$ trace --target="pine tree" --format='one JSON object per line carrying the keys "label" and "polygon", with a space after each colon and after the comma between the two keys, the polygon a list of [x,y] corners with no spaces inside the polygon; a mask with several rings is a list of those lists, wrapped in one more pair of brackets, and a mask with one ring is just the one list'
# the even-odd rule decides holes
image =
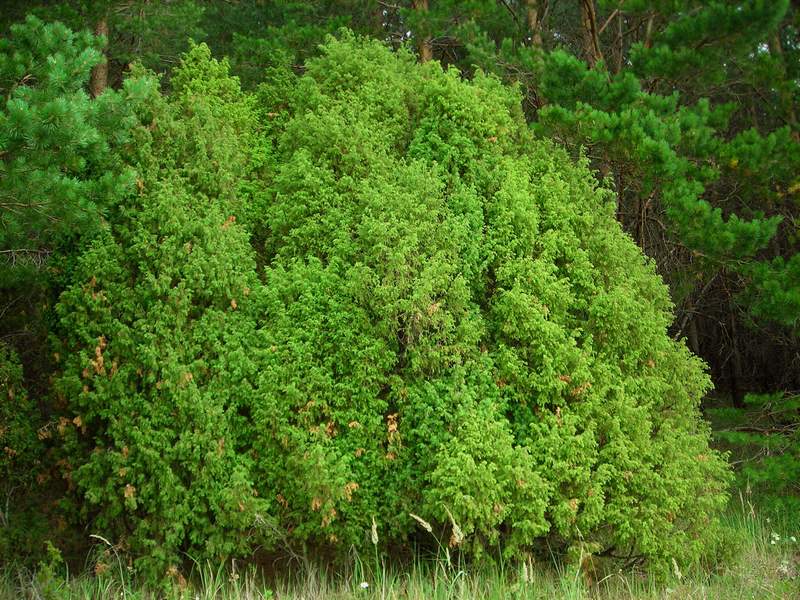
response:
{"label": "pine tree", "polygon": [[126,141],[126,116],[123,95],[109,94],[92,101],[84,89],[92,68],[100,61],[100,41],[87,33],[75,34],[61,24],[46,24],[31,16],[25,23],[11,27],[12,37],[0,41],[0,172],[0,251],[3,259],[0,265],[0,275],[5,284],[43,266],[47,258],[60,245],[82,233],[90,233],[98,227],[102,212],[112,204],[116,193],[132,183],[131,176],[119,167],[111,148]]}
{"label": "pine tree", "polygon": [[117,0],[31,0],[24,3],[6,1],[0,14],[0,28],[4,29],[31,14],[46,22],[58,21],[75,31],[90,31],[106,40],[102,49],[104,59],[95,66],[90,88],[94,95],[107,85],[119,87],[130,64],[137,61],[163,74],[176,65],[181,53],[188,48],[189,40],[203,41],[206,34],[201,24],[206,6],[215,3],[202,0],[161,0],[157,2],[146,0],[121,1]]}

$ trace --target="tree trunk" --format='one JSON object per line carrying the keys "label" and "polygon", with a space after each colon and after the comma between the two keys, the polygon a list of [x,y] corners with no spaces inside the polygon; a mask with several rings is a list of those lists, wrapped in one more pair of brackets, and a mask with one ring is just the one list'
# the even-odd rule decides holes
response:
{"label": "tree trunk", "polygon": [[543,43],[541,32],[541,25],[540,6],[541,0],[526,0],[526,17],[530,38],[531,45],[536,47],[541,48]]}
{"label": "tree trunk", "polygon": [[688,328],[687,333],[689,345],[690,348],[695,355],[700,356],[699,336],[698,331],[695,309],[694,305],[690,299],[689,299],[686,306],[686,310],[689,314]]}
{"label": "tree trunk", "polygon": [[617,19],[617,37],[616,35],[617,47],[616,64],[615,73],[621,73],[623,67],[624,55],[624,45],[623,26],[624,20],[623,13],[619,12]]}
{"label": "tree trunk", "polygon": [[581,0],[581,10],[584,44],[584,51],[586,55],[586,59],[591,67],[595,66],[597,62],[603,59],[602,53],[600,47],[596,12],[594,0]]}
{"label": "tree trunk", "polygon": [[[418,42],[418,51],[420,56],[420,60],[422,63],[430,61],[433,57],[433,52],[432,48],[431,37],[427,35],[423,35]],[[412,0],[412,5],[415,10],[423,13],[427,13],[429,8],[428,0]]]}
{"label": "tree trunk", "polygon": [[800,130],[798,127],[798,118],[796,112],[794,99],[791,92],[787,88],[785,84],[788,81],[786,69],[786,63],[780,36],[780,28],[770,37],[769,44],[769,48],[770,52],[779,62],[782,73],[782,80],[779,84],[779,95],[786,122],[789,124],[793,135],[796,140],[800,140]]}
{"label": "tree trunk", "polygon": [[735,312],[732,305],[729,313],[731,331],[730,332],[732,351],[729,363],[730,389],[733,406],[740,409],[745,408],[744,399],[744,394],[740,386],[742,375],[742,368],[741,355],[738,344],[738,336]]}
{"label": "tree trunk", "polygon": [[647,22],[645,35],[644,46],[647,48],[651,48],[653,43],[652,41],[654,20],[655,18],[655,13],[651,13],[650,17],[649,17]]}
{"label": "tree trunk", "polygon": [[[107,59],[104,54],[102,62],[94,67],[91,74],[90,85],[90,92],[93,97],[99,96],[105,89],[108,83],[108,64]],[[109,31],[107,18],[103,17],[97,23],[95,29],[95,35],[104,36],[108,39]]]}

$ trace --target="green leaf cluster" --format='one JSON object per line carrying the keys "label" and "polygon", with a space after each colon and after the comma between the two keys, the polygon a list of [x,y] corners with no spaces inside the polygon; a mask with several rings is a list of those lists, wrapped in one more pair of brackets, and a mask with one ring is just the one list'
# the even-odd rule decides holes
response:
{"label": "green leaf cluster", "polygon": [[11,38],[0,41],[0,236],[0,272],[4,285],[14,285],[43,265],[50,254],[79,237],[96,232],[102,215],[116,200],[117,194],[132,183],[131,174],[123,168],[113,149],[125,143],[130,122],[126,107],[127,97],[121,93],[110,92],[92,102],[83,88],[93,66],[101,60],[100,41],[87,33],[74,33],[60,23],[48,24],[30,16],[27,22],[11,27]]}
{"label": "green leaf cluster", "polygon": [[590,546],[596,553],[633,552],[657,560],[697,558],[713,528],[714,516],[725,500],[726,466],[709,446],[696,406],[709,384],[699,361],[665,335],[673,307],[655,270],[616,223],[608,191],[595,187],[585,164],[574,165],[564,152],[528,134],[517,93],[479,72],[470,84],[435,64],[416,65],[409,54],[390,55],[380,44],[329,40],[321,58],[310,61],[288,102],[289,119],[279,137],[266,236],[269,255],[261,316],[268,347],[259,387],[263,396],[256,413],[260,452],[282,467],[263,474],[283,500],[276,515],[296,536],[362,544],[373,517],[389,541],[407,538],[417,527],[410,512],[443,526],[457,524],[469,552],[480,553],[500,542],[511,556],[546,540],[554,547]]}
{"label": "green leaf cluster", "polygon": [[45,471],[42,467],[43,449],[42,438],[50,433],[42,425],[35,402],[28,395],[23,378],[22,368],[17,354],[4,343],[0,345],[0,497],[2,504],[0,511],[0,556],[17,560],[21,554],[36,552],[33,531],[41,526],[40,516],[30,508],[31,492],[38,489],[37,477]]}
{"label": "green leaf cluster", "polygon": [[[337,555],[369,546],[373,526],[382,549],[436,542],[417,520],[447,533],[453,553],[520,557],[532,551],[645,559],[658,566],[695,560],[715,545],[717,519],[730,477],[721,454],[713,451],[697,405],[711,385],[701,362],[666,334],[674,310],[666,288],[650,262],[616,223],[613,193],[596,182],[587,162],[536,136],[526,124],[520,91],[478,70],[469,82],[457,71],[346,33],[329,40],[301,69],[292,63],[313,37],[330,28],[312,9],[309,28],[292,29],[309,9],[288,2],[282,26],[284,54],[252,39],[227,40],[270,56],[251,66],[235,55],[251,93],[205,45],[192,45],[170,77],[170,95],[161,94],[158,78],[136,65],[121,90],[90,100],[82,87],[100,56],[101,40],[32,18],[0,47],[0,202],[23,204],[3,211],[2,250],[62,251],[58,301],[51,315],[56,368],[48,409],[53,427],[50,458],[68,487],[63,507],[83,524],[129,552],[141,572],[154,579],[176,577],[185,555],[200,561],[250,555],[257,547],[324,548]],[[737,221],[696,202],[699,186],[715,179],[716,167],[683,158],[672,147],[692,152],[718,145],[711,127],[726,115],[706,104],[680,109],[675,97],[645,93],[635,77],[581,68],[564,52],[549,57],[558,80],[571,76],[580,93],[609,100],[604,107],[566,96],[542,113],[540,131],[578,131],[620,153],[635,148],[645,192],[671,181],[672,204],[719,232],[726,253],[750,255],[765,244],[772,221]],[[22,375],[13,356],[2,350],[0,372],[16,387]],[[471,2],[469,10],[486,10],[496,31],[505,31],[500,8]],[[8,403],[1,403],[0,415],[31,441],[33,419],[22,430]],[[736,143],[769,154],[769,144],[742,134]],[[471,32],[466,16],[452,31]]]}
{"label": "green leaf cluster", "polygon": [[57,344],[62,361],[55,388],[67,408],[60,452],[76,507],[93,528],[130,549],[142,571],[161,578],[187,554],[198,560],[250,554],[258,544],[329,547],[340,552],[369,545],[373,519],[382,547],[432,541],[411,514],[449,532],[451,546],[473,557],[501,549],[509,557],[548,547],[568,553],[633,554],[659,564],[697,559],[714,535],[717,512],[725,502],[728,471],[721,456],[710,449],[697,404],[710,385],[700,361],[666,335],[672,308],[666,289],[649,262],[617,225],[609,191],[597,187],[586,165],[528,132],[516,91],[479,72],[471,83],[433,63],[417,66],[412,55],[348,36],[329,40],[301,77],[276,70],[255,94],[243,93],[224,62],[216,62],[203,45],[192,48],[172,77],[173,95],[164,99],[151,78],[139,79],[143,99],[134,108],[140,123],[122,156],[137,171],[137,184],[78,260],[58,304]]}
{"label": "green leaf cluster", "polygon": [[248,232],[237,220],[237,186],[247,164],[254,120],[250,103],[227,72],[227,65],[210,59],[207,46],[193,47],[174,74],[174,94],[167,100],[159,94],[155,80],[144,75],[140,84],[147,93],[136,109],[140,121],[125,159],[138,171],[137,183],[108,224],[78,259],[69,286],[59,298],[56,347],[63,358],[55,390],[67,407],[69,424],[61,434],[63,475],[74,488],[74,509],[92,524],[93,530],[115,540],[136,557],[139,570],[151,577],[163,578],[171,566],[181,565],[183,551],[200,560],[242,555],[262,541],[254,527],[266,512],[253,481],[252,409],[257,364],[250,349],[257,327],[250,295],[259,285]]}

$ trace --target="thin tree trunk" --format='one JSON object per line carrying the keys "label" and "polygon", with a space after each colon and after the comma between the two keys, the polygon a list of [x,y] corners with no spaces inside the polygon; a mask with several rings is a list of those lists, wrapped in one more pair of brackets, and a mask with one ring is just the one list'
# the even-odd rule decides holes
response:
{"label": "thin tree trunk", "polygon": [[786,88],[785,84],[787,80],[786,71],[786,64],[782,44],[780,38],[780,28],[770,37],[769,46],[770,52],[779,62],[783,77],[779,85],[779,95],[787,123],[789,124],[795,139],[800,139],[800,130],[798,127],[798,118],[796,112],[794,99],[791,92]]}
{"label": "thin tree trunk", "polygon": [[619,12],[617,19],[617,40],[616,73],[621,73],[623,65],[624,55],[624,48],[623,25],[624,18],[622,12]]}
{"label": "thin tree trunk", "polygon": [[531,41],[531,45],[540,48],[542,47],[543,43],[541,32],[541,23],[540,6],[541,0],[526,0],[526,18]]}
{"label": "thin tree trunk", "polygon": [[729,316],[731,330],[730,334],[732,349],[732,353],[729,364],[730,388],[733,405],[737,408],[744,408],[743,393],[740,386],[742,370],[741,356],[738,344],[738,335],[736,323],[736,316],[732,306],[731,307]]}
{"label": "thin tree trunk", "polygon": [[[105,54],[102,62],[94,67],[91,74],[90,85],[90,91],[93,98],[98,96],[106,89],[108,82],[108,63]],[[102,17],[97,23],[95,29],[95,35],[104,36],[108,39],[109,31],[107,17]]]}
{"label": "thin tree trunk", "polygon": [[588,63],[593,68],[603,57],[600,47],[596,12],[594,0],[581,0],[581,10],[583,31],[584,43],[584,50]]}
{"label": "thin tree trunk", "polygon": [[372,11],[371,19],[373,31],[373,35],[378,37],[383,38],[384,28],[384,20],[383,7],[379,4],[377,4]]}
{"label": "thin tree trunk", "polygon": [[[431,37],[426,35],[419,39],[418,46],[418,50],[420,57],[420,61],[424,63],[430,61],[433,57],[433,53]],[[429,7],[428,0],[413,0],[412,5],[414,9],[422,13],[428,12]]]}
{"label": "thin tree trunk", "polygon": [[686,311],[689,313],[688,330],[687,330],[689,346],[693,353],[698,356],[700,356],[699,337],[695,309],[693,302],[689,299],[686,306]]}
{"label": "thin tree trunk", "polygon": [[645,223],[647,204],[642,198],[637,195],[636,214],[635,218],[636,220],[636,238],[637,244],[642,250],[644,253],[645,245]]}
{"label": "thin tree trunk", "polygon": [[650,17],[649,17],[647,22],[645,36],[644,45],[647,49],[652,47],[653,25],[654,25],[655,13],[651,13]]}

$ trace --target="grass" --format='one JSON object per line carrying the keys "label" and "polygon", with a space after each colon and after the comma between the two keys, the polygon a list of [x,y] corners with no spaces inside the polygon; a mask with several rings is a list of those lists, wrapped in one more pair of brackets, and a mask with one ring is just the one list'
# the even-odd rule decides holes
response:
{"label": "grass", "polygon": [[44,565],[37,573],[5,570],[0,575],[0,600],[16,598],[35,600],[88,599],[149,600],[159,598],[185,598],[189,600],[401,600],[496,600],[606,599],[743,600],[800,599],[800,544],[791,537],[800,538],[800,531],[791,531],[797,522],[775,523],[757,513],[749,502],[741,496],[738,505],[725,518],[733,539],[739,540],[732,558],[712,572],[698,568],[682,575],[677,569],[668,580],[657,581],[643,574],[618,572],[610,574],[596,583],[588,584],[580,570],[533,563],[486,567],[475,570],[451,563],[445,551],[430,560],[419,559],[408,568],[401,570],[380,557],[363,558],[355,555],[345,569],[334,573],[310,564],[285,570],[269,581],[252,566],[243,569],[236,563],[225,565],[196,564],[184,587],[165,593],[138,585],[119,561],[99,576],[86,573],[73,575],[63,566]]}

